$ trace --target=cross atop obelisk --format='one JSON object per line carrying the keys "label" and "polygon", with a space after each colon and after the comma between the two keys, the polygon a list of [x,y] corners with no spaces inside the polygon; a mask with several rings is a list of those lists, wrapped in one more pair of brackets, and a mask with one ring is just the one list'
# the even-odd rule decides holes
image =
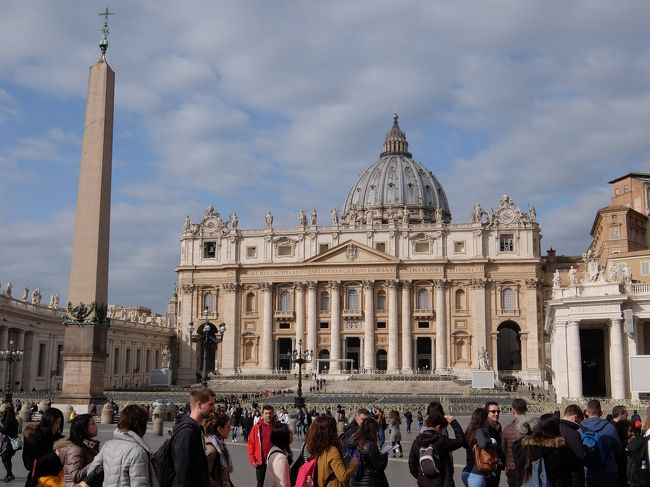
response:
{"label": "cross atop obelisk", "polygon": [[90,68],[82,148],[75,226],[70,273],[68,311],[64,319],[65,326],[63,390],[56,403],[73,405],[78,412],[86,412],[89,403],[100,404],[105,401],[104,386],[108,326],[107,307],[109,256],[114,91],[115,74],[104,58],[108,44],[108,16],[112,14],[107,9],[101,15],[105,17],[102,38],[99,45],[102,55],[98,63]]}

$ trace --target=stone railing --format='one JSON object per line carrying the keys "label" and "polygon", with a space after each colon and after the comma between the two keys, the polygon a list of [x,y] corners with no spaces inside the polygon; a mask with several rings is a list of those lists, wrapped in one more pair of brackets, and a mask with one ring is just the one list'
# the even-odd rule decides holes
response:
{"label": "stone railing", "polygon": [[635,295],[650,295],[650,284],[648,283],[632,283],[629,288],[630,292],[630,294]]}

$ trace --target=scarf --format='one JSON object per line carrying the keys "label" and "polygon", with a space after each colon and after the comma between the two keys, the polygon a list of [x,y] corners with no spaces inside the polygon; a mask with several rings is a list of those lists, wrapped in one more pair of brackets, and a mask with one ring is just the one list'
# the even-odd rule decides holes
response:
{"label": "scarf", "polygon": [[224,443],[222,439],[213,434],[207,438],[207,443],[208,443],[214,446],[218,454],[219,454],[221,467],[231,473],[235,470],[234,469],[230,456]]}

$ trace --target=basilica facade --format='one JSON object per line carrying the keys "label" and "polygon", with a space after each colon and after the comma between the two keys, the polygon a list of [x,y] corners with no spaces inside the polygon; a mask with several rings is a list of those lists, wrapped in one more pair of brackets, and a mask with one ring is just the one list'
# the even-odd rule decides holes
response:
{"label": "basilica facade", "polygon": [[413,158],[396,115],[378,160],[365,170],[351,186],[342,210],[333,209],[324,223],[316,211],[299,210],[296,227],[275,228],[271,210],[266,215],[261,229],[241,229],[235,212],[226,218],[211,206],[194,222],[186,218],[180,240],[177,317],[179,333],[177,383],[189,382],[201,368],[201,352],[191,340],[186,328],[226,325],[226,331],[214,357],[208,359],[218,375],[263,374],[292,370],[291,353],[298,348],[313,351],[314,359],[308,366],[309,371],[332,374],[438,374],[469,378],[472,370],[490,367],[503,379],[543,380],[544,369],[541,235],[534,208],[523,211],[505,194],[488,211],[476,203],[466,222],[455,223],[442,186],[427,167]]}

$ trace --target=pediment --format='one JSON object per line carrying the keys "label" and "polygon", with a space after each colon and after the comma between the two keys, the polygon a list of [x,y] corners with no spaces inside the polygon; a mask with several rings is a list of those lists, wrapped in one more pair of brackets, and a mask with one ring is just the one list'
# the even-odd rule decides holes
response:
{"label": "pediment", "polygon": [[399,259],[386,253],[373,248],[353,240],[347,240],[339,245],[305,261],[307,263],[347,264],[364,263],[399,263]]}

